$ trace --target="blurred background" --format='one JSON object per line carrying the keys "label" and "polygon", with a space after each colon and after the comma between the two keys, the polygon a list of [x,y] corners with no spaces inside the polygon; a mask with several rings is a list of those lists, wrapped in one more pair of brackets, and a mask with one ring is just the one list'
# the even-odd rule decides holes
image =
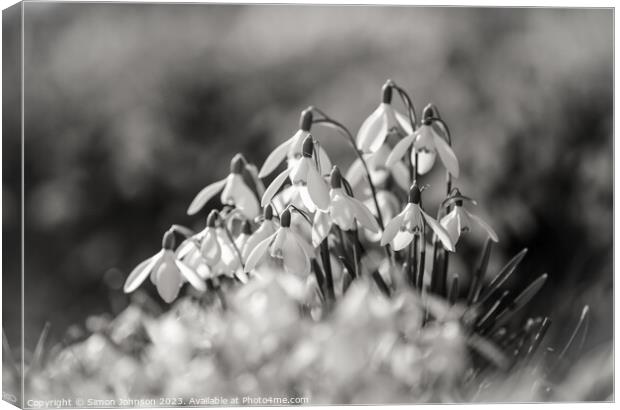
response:
{"label": "blurred background", "polygon": [[[590,304],[592,315],[586,349],[592,349],[612,339],[612,196],[613,16],[611,10],[302,6],[268,6],[26,3],[25,7],[26,285],[26,348],[33,348],[46,320],[51,323],[51,338],[61,341],[70,325],[81,327],[89,314],[120,312],[130,301],[120,288],[131,268],[160,248],[161,235],[173,222],[201,229],[206,214],[189,218],[184,211],[200,188],[229,174],[229,159],[238,151],[259,166],[274,147],[297,130],[300,111],[312,103],[357,132],[359,125],[379,103],[381,85],[390,77],[410,92],[419,111],[428,101],[436,103],[451,130],[462,170],[456,185],[480,202],[476,211],[494,226],[501,239],[491,259],[491,274],[525,246],[531,250],[510,285],[518,289],[545,271],[550,277],[532,310],[554,317],[546,345],[559,345],[570,333],[584,304]],[[349,147],[336,133],[317,129],[315,134],[336,162],[347,166],[354,159]],[[3,229],[7,235],[19,235],[19,192],[4,186]],[[477,263],[483,239],[474,232],[464,241],[453,269],[467,271]],[[5,246],[6,272],[18,270],[19,247],[10,243]],[[5,158],[5,177],[19,181],[19,157]],[[443,170],[437,167],[423,182],[442,187]],[[431,189],[428,206],[437,206],[442,188]],[[5,314],[18,314],[19,304],[5,304]]]}

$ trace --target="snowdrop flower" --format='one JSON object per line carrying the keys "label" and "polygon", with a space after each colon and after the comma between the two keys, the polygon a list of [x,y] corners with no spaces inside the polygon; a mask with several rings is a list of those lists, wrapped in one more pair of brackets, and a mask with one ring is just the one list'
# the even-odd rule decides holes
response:
{"label": "snowdrop flower", "polygon": [[415,181],[410,190],[408,203],[402,212],[390,220],[386,227],[381,240],[382,247],[391,242],[392,246],[395,251],[401,250],[411,243],[415,237],[423,235],[424,229],[424,225],[427,223],[440,240],[446,250],[453,252],[455,251],[453,243],[445,229],[433,218],[426,213],[420,206],[421,197],[421,193]]}
{"label": "snowdrop flower", "polygon": [[[308,108],[302,112],[300,120],[300,129],[290,138],[274,149],[269,155],[265,161],[258,175],[259,178],[264,178],[269,175],[281,164],[283,160],[288,159],[290,168],[302,155],[302,148],[304,140],[309,136],[313,118],[312,109]],[[327,154],[323,148],[318,147],[318,156],[319,168],[327,170],[331,168],[331,162]]]}
{"label": "snowdrop flower", "polygon": [[[370,173],[371,180],[375,186],[382,186],[391,174],[398,186],[402,188],[405,192],[409,189],[409,172],[406,165],[399,160],[390,167],[386,167],[386,162],[391,150],[387,144],[383,144],[374,154],[364,154],[365,159]],[[361,161],[358,157],[350,166],[346,174],[347,181],[354,187],[361,183],[368,184],[365,175],[365,171]],[[367,187],[369,191],[371,187]]]}
{"label": "snowdrop flower", "polygon": [[[433,115],[433,107],[430,105],[424,108],[422,125],[413,133],[400,140],[394,147],[392,151],[387,158],[385,165],[388,168],[394,167],[407,152],[409,148],[413,145],[412,156],[412,161],[417,167],[417,172],[422,176],[432,169],[438,154],[443,164],[450,174],[456,178],[459,176],[459,167],[458,160],[452,149],[446,140],[442,136],[441,137],[433,126],[435,118]],[[416,161],[416,152],[417,154],[417,164]]]}
{"label": "snowdrop flower", "polygon": [[455,189],[454,204],[455,205],[452,211],[443,217],[440,222],[450,236],[452,242],[456,245],[462,234],[470,231],[474,223],[486,231],[489,237],[495,242],[499,241],[497,234],[483,219],[469,212],[463,208],[463,198],[467,197],[461,197],[458,189]]}
{"label": "snowdrop flower", "polygon": [[314,148],[313,136],[309,135],[304,140],[302,152],[303,156],[291,167],[279,174],[267,188],[262,198],[261,205],[265,206],[269,204],[276,193],[280,188],[287,178],[289,178],[293,186],[298,192],[301,199],[304,205],[310,212],[314,212],[317,207],[323,209],[327,207],[329,200],[328,187],[325,181],[320,174],[312,157],[312,153]]}
{"label": "snowdrop flower", "polygon": [[231,243],[224,230],[218,223],[220,216],[218,210],[212,210],[208,217],[205,229],[182,243],[177,250],[176,254],[179,259],[184,261],[187,265],[193,267],[200,276],[205,279],[222,274],[229,276],[233,276],[241,267],[240,262]]}
{"label": "snowdrop flower", "polygon": [[341,230],[346,231],[357,229],[357,224],[372,232],[379,232],[379,227],[377,221],[370,211],[363,203],[347,194],[344,190],[342,184],[342,177],[337,166],[334,166],[330,175],[330,180],[331,188],[329,192],[330,199],[328,207],[324,210],[318,209],[314,217],[312,233],[312,240],[313,246],[317,247],[328,235],[333,224],[336,224]]}
{"label": "snowdrop flower", "polygon": [[198,193],[190,205],[187,212],[189,215],[193,215],[200,211],[209,200],[221,191],[220,197],[222,204],[234,206],[237,209],[248,219],[252,219],[256,217],[260,214],[260,209],[257,197],[258,192],[250,187],[248,183],[253,184],[260,181],[253,181],[252,172],[252,168],[248,166],[242,155],[238,154],[232,158],[230,174],[226,178],[211,184],[206,187]]}
{"label": "snowdrop flower", "polygon": [[244,260],[247,260],[250,253],[259,243],[275,233],[279,226],[277,218],[273,215],[273,209],[271,205],[267,205],[265,208],[263,221],[256,231],[249,237],[242,248],[242,255]]}
{"label": "snowdrop flower", "polygon": [[195,288],[200,291],[206,291],[206,285],[198,275],[189,267],[183,262],[177,259],[173,250],[175,242],[174,237],[174,231],[168,230],[163,237],[161,251],[139,264],[129,275],[124,285],[124,293],[130,293],[136,290],[144,281],[147,277],[153,273],[152,279],[160,296],[165,302],[170,303],[176,299],[176,298],[185,279]]}
{"label": "snowdrop flower", "polygon": [[382,93],[382,102],[378,107],[362,124],[358,132],[356,140],[358,149],[363,153],[374,153],[383,145],[389,132],[394,129],[405,135],[411,134],[413,131],[408,119],[403,115],[396,111],[391,104],[392,98],[392,85],[388,82],[383,86]]}
{"label": "snowdrop flower", "polygon": [[245,266],[245,271],[249,272],[256,268],[267,256],[281,261],[286,272],[304,277],[310,273],[311,265],[310,259],[313,257],[314,251],[310,245],[294,231],[290,228],[291,220],[291,212],[287,209],[282,212],[280,219],[280,226],[277,231],[263,240],[249,253]]}

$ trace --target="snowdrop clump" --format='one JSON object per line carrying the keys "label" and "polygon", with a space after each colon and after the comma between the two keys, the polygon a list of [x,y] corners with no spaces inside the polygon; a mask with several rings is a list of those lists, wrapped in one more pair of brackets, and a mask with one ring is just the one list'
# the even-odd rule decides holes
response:
{"label": "snowdrop clump", "polygon": [[[273,150],[259,169],[238,153],[232,160],[228,177],[205,186],[190,203],[187,214],[207,213],[206,226],[200,233],[175,224],[163,234],[162,249],[136,266],[126,279],[124,291],[131,294],[151,281],[162,300],[173,306],[166,312],[153,312],[152,304],[130,305],[123,315],[105,324],[76,348],[56,356],[44,372],[58,380],[69,380],[85,372],[89,375],[53,388],[72,394],[102,397],[179,397],[179,405],[191,405],[188,397],[215,395],[309,397],[312,404],[449,402],[501,400],[502,383],[509,377],[525,392],[519,401],[556,399],[554,387],[536,361],[542,356],[561,362],[584,336],[587,328],[587,306],[562,354],[539,348],[550,325],[550,318],[519,316],[545,283],[546,273],[514,295],[503,288],[527,253],[524,249],[496,273],[487,272],[492,244],[501,240],[494,228],[466,207],[478,204],[455,187],[461,171],[448,127],[435,106],[429,103],[419,117],[409,93],[389,79],[381,89],[379,106],[362,122],[357,134],[313,105],[301,113],[299,129]],[[473,229],[488,237],[481,247],[482,258],[466,281],[450,271],[450,258]],[[353,150],[357,158],[344,174],[311,132],[320,126],[335,130]],[[444,200],[435,208],[423,201],[428,186],[423,184],[423,176],[439,165],[445,170]],[[32,388],[42,395],[51,389],[43,377],[36,377]],[[222,208],[205,210],[205,206],[218,195]],[[406,113],[399,112],[394,96],[399,96]]]}

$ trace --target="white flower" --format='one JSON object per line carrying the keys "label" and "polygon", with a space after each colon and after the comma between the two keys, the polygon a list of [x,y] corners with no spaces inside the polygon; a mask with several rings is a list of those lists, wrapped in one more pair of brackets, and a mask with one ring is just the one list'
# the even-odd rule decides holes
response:
{"label": "white flower", "polygon": [[314,217],[312,233],[312,238],[313,246],[317,247],[327,237],[332,226],[332,224],[336,224],[341,230],[346,231],[357,229],[357,224],[372,232],[379,232],[379,227],[377,221],[368,208],[361,202],[355,198],[348,195],[344,190],[342,186],[342,178],[338,167],[334,166],[330,176],[331,189],[329,190],[330,200],[328,206],[325,210],[318,209]]}
{"label": "white flower", "polygon": [[[269,175],[287,158],[289,162],[289,167],[298,159],[302,156],[302,148],[304,140],[311,134],[309,132],[311,127],[313,118],[311,109],[307,109],[302,112],[300,120],[300,129],[290,138],[274,149],[269,155],[265,161],[258,175],[259,178],[264,178]],[[319,167],[322,170],[329,170],[331,167],[331,162],[327,154],[323,148],[317,146]]]}
{"label": "white flower", "polygon": [[287,178],[290,180],[294,188],[298,193],[304,205],[310,212],[314,212],[317,207],[324,210],[327,206],[329,201],[328,187],[327,184],[320,174],[314,161],[312,156],[314,145],[313,139],[309,134],[304,141],[302,151],[304,155],[290,167],[277,176],[268,187],[265,191],[261,201],[261,206],[267,206],[271,201]]}
{"label": "white flower", "polygon": [[[195,269],[199,276],[205,279],[219,275],[233,276],[241,267],[239,259],[233,246],[224,229],[218,223],[219,213],[214,209],[209,215],[207,219],[207,225],[205,229],[182,243],[176,251],[177,257],[191,267]],[[237,239],[237,241],[244,238],[242,233]]]}
{"label": "white flower", "polygon": [[462,200],[457,200],[453,210],[441,219],[440,223],[446,230],[450,237],[452,242],[456,245],[462,233],[465,233],[471,230],[473,222],[482,228],[494,242],[498,242],[498,237],[495,231],[481,218],[469,212],[462,207],[463,203]]}
{"label": "white flower", "polygon": [[455,251],[454,245],[445,229],[433,218],[426,213],[420,206],[421,193],[416,183],[414,183],[410,190],[409,201],[403,211],[390,220],[386,226],[381,241],[382,246],[391,243],[395,251],[401,250],[411,243],[414,238],[423,234],[425,225],[427,223],[443,244],[444,248],[452,252]]}
{"label": "white flower", "polygon": [[[385,165],[388,169],[394,167],[407,152],[408,149],[413,145],[411,161],[417,166],[417,172],[421,175],[426,174],[434,165],[437,153],[448,172],[456,178],[459,176],[459,167],[458,160],[452,149],[443,137],[439,135],[433,125],[432,111],[427,107],[424,112],[424,123],[413,133],[411,133],[397,143],[387,158]],[[417,164],[415,158],[417,153]]]}
{"label": "white flower", "polygon": [[364,153],[374,153],[383,145],[389,132],[394,129],[405,135],[412,133],[412,129],[408,119],[393,108],[391,104],[392,94],[392,87],[387,83],[383,88],[382,102],[372,114],[364,120],[358,132],[356,140],[358,149]]}
{"label": "white flower", "polygon": [[253,250],[249,253],[245,266],[245,271],[249,272],[256,268],[267,256],[281,261],[286,272],[304,277],[310,273],[311,267],[310,259],[313,257],[314,251],[311,246],[290,227],[291,219],[290,211],[287,209],[282,212],[280,219],[280,226],[277,231],[256,245]]}
{"label": "white flower", "polygon": [[139,264],[129,275],[124,285],[124,293],[130,293],[136,290],[152,272],[152,280],[156,287],[159,294],[165,302],[170,303],[176,299],[176,298],[185,279],[195,288],[200,291],[206,291],[206,285],[198,275],[189,267],[177,258],[173,250],[174,244],[174,232],[168,231],[164,234],[161,251]]}
{"label": "white flower", "polygon": [[266,205],[264,213],[264,220],[258,228],[247,240],[242,249],[241,247],[243,259],[246,260],[253,249],[261,242],[276,232],[279,226],[277,219],[273,214],[273,209],[271,205]]}
{"label": "white flower", "polygon": [[[190,215],[195,214],[202,209],[207,202],[219,192],[221,191],[220,197],[222,204],[234,206],[237,209],[248,219],[253,219],[260,214],[260,208],[257,195],[259,191],[262,191],[260,181],[254,180],[252,168],[248,166],[246,162],[240,154],[236,154],[231,161],[231,173],[224,179],[209,185],[198,193],[190,205],[187,212]],[[255,191],[247,183],[254,185]]]}
{"label": "white flower", "polygon": [[[371,179],[376,188],[383,185],[391,174],[396,184],[406,192],[409,188],[409,172],[406,165],[398,161],[390,167],[385,166],[387,158],[391,151],[387,144],[383,144],[375,153],[369,154],[363,154],[369,170]],[[357,158],[350,166],[346,174],[346,179],[354,189],[359,184],[365,184],[367,190],[370,190],[361,159]]]}

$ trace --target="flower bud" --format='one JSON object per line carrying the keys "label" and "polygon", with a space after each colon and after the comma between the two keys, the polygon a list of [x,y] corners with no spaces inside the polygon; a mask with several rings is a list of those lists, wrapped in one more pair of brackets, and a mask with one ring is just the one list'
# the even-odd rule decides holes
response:
{"label": "flower bud", "polygon": [[312,107],[310,107],[302,111],[300,118],[300,129],[303,131],[310,131],[312,125],[313,117],[312,111]]}
{"label": "flower bud", "polygon": [[422,121],[424,125],[431,125],[431,124],[433,120],[439,118],[439,113],[435,105],[431,103],[430,103],[424,107],[422,115]]}
{"label": "flower bud", "polygon": [[302,151],[303,156],[307,158],[311,158],[312,156],[314,143],[311,135],[308,135],[304,140],[303,142]]}
{"label": "flower bud", "polygon": [[390,104],[392,100],[393,90],[392,86],[392,82],[393,81],[389,80],[383,85],[382,90],[382,103]]}
{"label": "flower bud", "polygon": [[273,207],[269,204],[265,207],[264,211],[263,216],[264,214],[264,220],[271,220],[273,217]]}
{"label": "flower bud", "polygon": [[173,230],[169,230],[164,233],[162,241],[162,248],[167,250],[171,250],[174,248],[175,244],[175,238]]}
{"label": "flower bud", "polygon": [[286,228],[290,227],[291,219],[291,215],[289,210],[287,209],[285,209],[282,213],[280,217],[280,223],[281,227]]}
{"label": "flower bud", "polygon": [[238,153],[232,158],[230,168],[230,173],[233,174],[242,174],[246,164],[245,158],[240,154]]}
{"label": "flower bud", "polygon": [[342,177],[339,168],[336,166],[334,166],[330,174],[330,184],[333,189],[340,188],[342,187]]}
{"label": "flower bud", "polygon": [[421,199],[421,192],[416,181],[411,187],[409,193],[408,202],[415,204],[419,204]]}
{"label": "flower bud", "polygon": [[219,212],[216,210],[212,210],[209,214],[207,218],[207,227],[212,228],[216,227],[217,221],[219,216]]}

